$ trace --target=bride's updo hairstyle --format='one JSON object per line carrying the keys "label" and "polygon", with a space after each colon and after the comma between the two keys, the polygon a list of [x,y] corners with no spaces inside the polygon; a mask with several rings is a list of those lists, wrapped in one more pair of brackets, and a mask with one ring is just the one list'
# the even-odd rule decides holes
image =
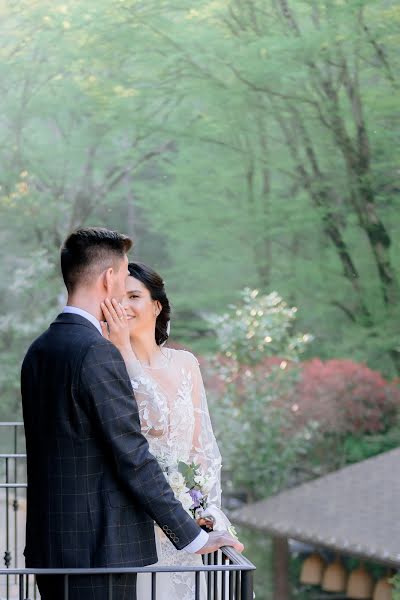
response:
{"label": "bride's updo hairstyle", "polygon": [[161,311],[156,320],[155,339],[158,346],[162,344],[169,338],[168,327],[171,311],[169,301],[165,291],[164,282],[159,274],[150,267],[142,263],[129,263],[128,266],[129,274],[133,277],[141,282],[148,290],[153,301],[158,301],[162,307]]}

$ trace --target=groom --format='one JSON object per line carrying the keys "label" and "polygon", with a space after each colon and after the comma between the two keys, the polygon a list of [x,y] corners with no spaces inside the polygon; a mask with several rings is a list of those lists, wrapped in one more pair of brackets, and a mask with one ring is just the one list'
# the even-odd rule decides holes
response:
{"label": "groom", "polygon": [[[154,520],[160,526],[175,547],[190,552],[209,553],[224,545],[242,546],[226,532],[204,533],[176,499],[141,432],[137,406],[123,359],[116,347],[101,335],[100,321],[103,317],[99,304],[107,298],[121,300],[124,293],[128,262],[127,255],[132,243],[128,237],[106,229],[88,228],[75,231],[67,238],[61,251],[61,270],[68,293],[68,305],[50,326],[30,347],[22,364],[21,387],[27,454],[28,488],[27,493],[26,566],[32,568],[58,568],[129,567],[150,565],[157,561],[154,533]],[[107,578],[102,575],[70,576],[69,600],[107,600]],[[136,574],[113,575],[113,600],[134,600],[136,596]],[[60,600],[64,598],[62,576],[37,576],[42,600]]]}

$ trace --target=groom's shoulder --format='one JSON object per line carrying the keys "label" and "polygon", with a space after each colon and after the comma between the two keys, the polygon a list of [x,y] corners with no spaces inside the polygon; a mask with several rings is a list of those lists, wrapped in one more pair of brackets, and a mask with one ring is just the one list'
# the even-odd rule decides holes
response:
{"label": "groom's shoulder", "polygon": [[104,365],[112,363],[114,366],[119,363],[125,364],[119,351],[114,344],[102,336],[91,337],[90,343],[87,343],[82,356],[85,365],[101,364]]}
{"label": "groom's shoulder", "polygon": [[25,355],[25,359],[26,358],[30,355],[46,347],[46,341],[48,337],[50,328],[47,328],[47,329],[37,336],[31,343]]}
{"label": "groom's shoulder", "polygon": [[101,348],[112,344],[107,340],[93,327],[82,326],[78,327],[71,327],[67,325],[60,327],[59,316],[55,321],[32,342],[25,355],[25,360],[35,356],[51,354],[61,356],[65,359],[68,355],[77,357],[85,355],[91,348]]}

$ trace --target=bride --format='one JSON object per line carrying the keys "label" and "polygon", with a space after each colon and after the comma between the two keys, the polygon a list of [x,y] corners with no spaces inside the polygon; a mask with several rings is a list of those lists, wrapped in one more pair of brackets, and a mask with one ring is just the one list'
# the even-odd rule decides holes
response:
{"label": "bride", "polygon": [[[163,347],[168,335],[170,307],[162,279],[151,267],[138,263],[129,263],[126,291],[121,307],[108,301],[101,306],[107,322],[102,324],[103,335],[116,345],[124,358],[138,405],[142,430],[148,441],[151,453],[157,458],[173,490],[188,511],[199,503],[198,498],[187,493],[178,464],[182,463],[200,465],[196,481],[202,484],[207,494],[207,508],[196,512],[197,522],[206,529],[225,530],[230,528],[231,524],[221,510],[221,487],[220,482],[221,456],[212,429],[203,382],[197,359],[190,352]],[[195,600],[194,573],[176,573],[158,573],[157,578],[157,600]],[[155,523],[155,534],[159,565],[173,565],[202,566],[202,560],[200,555],[177,550],[159,527]],[[150,598],[150,580],[148,574],[139,574],[138,579],[138,599]],[[206,597],[205,582],[203,577],[201,600]]]}

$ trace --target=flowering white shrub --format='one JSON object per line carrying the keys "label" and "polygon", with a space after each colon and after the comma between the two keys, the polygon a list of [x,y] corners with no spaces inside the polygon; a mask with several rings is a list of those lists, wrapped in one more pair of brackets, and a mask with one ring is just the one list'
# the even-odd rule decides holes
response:
{"label": "flowering white shrub", "polygon": [[[298,371],[293,365],[312,338],[310,334],[295,334],[294,329],[297,309],[289,307],[276,292],[262,296],[258,291],[247,288],[241,292],[241,301],[227,310],[222,316],[214,316],[209,319],[215,329],[220,352],[219,360],[212,362],[221,382],[222,395],[214,399],[212,411],[217,437],[220,442],[225,468],[235,489],[247,492],[249,498],[260,498],[277,492],[281,489],[298,482],[300,462],[314,442],[317,427],[314,422],[298,427],[296,421],[296,412],[291,404],[298,375]],[[288,364],[286,359],[291,361],[291,369],[287,368]]]}
{"label": "flowering white shrub", "polygon": [[228,310],[223,315],[211,315],[207,319],[214,329],[216,333],[220,350],[228,357],[242,364],[250,364],[259,362],[267,356],[278,356],[296,360],[298,356],[305,348],[312,338],[310,334],[293,334],[293,326],[296,318],[297,308],[288,306],[276,291],[264,296],[255,289],[245,288],[240,295],[241,299],[238,304],[228,306]]}

